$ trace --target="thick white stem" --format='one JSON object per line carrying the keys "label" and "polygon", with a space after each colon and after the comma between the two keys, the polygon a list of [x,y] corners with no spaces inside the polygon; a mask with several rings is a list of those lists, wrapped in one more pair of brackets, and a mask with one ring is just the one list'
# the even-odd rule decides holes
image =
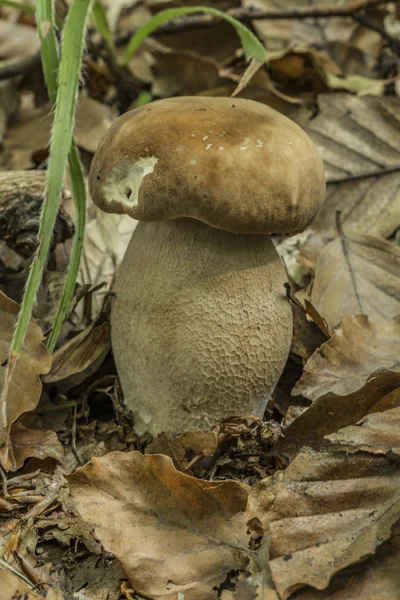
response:
{"label": "thick white stem", "polygon": [[147,430],[154,434],[161,431],[172,432],[211,427],[217,420],[233,415],[262,414],[267,400],[281,373],[288,355],[292,332],[292,317],[291,308],[285,294],[285,270],[269,236],[234,234],[212,228],[191,218],[157,223],[138,223],[118,274],[112,317],[112,339],[115,358],[126,402],[135,414],[135,428],[139,434]]}

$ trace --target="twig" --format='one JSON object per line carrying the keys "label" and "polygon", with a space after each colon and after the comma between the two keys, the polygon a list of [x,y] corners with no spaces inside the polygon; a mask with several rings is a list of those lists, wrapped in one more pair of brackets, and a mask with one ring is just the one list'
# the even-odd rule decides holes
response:
{"label": "twig", "polygon": [[[314,18],[314,19],[348,17],[353,19],[357,16],[361,16],[366,10],[391,3],[397,4],[400,0],[366,0],[363,2],[351,2],[346,6],[331,6],[309,7],[288,11],[264,11],[246,8],[231,9],[226,13],[243,23],[250,23],[255,20],[294,20]],[[158,36],[172,34],[185,30],[203,27],[207,27],[221,23],[222,19],[210,15],[197,14],[176,20],[173,20],[160,26],[153,35]],[[138,28],[133,28],[129,32],[118,37],[115,41],[116,46],[125,45],[130,38],[134,35]]]}

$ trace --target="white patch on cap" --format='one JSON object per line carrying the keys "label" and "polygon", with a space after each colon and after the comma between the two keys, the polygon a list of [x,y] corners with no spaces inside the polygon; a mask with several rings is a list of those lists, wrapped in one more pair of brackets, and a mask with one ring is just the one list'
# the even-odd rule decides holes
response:
{"label": "white patch on cap", "polygon": [[206,136],[203,136],[202,140],[203,138],[203,141],[206,141],[209,137],[209,135],[204,135]]}
{"label": "white patch on cap", "polygon": [[139,158],[136,162],[130,164],[128,163],[115,168],[103,187],[104,194],[109,202],[117,202],[127,209],[131,209],[138,206],[138,198],[140,187],[145,176],[153,173],[155,166],[158,162],[158,158],[152,157]]}
{"label": "white patch on cap", "polygon": [[207,143],[206,150],[209,150],[213,145],[213,143],[209,143],[208,145]]}
{"label": "white patch on cap", "polygon": [[219,150],[221,151],[224,150],[224,146],[219,146]]}
{"label": "white patch on cap", "polygon": [[246,146],[242,146],[241,145],[240,150],[247,150],[248,148],[247,144]]}
{"label": "white patch on cap", "polygon": [[262,148],[264,145],[263,141],[259,139],[257,139],[256,147],[258,148]]}

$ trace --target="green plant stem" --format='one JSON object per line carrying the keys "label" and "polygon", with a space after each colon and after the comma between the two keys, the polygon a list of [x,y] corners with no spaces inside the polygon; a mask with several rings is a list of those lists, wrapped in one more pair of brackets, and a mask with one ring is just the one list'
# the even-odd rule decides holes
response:
{"label": "green plant stem", "polygon": [[128,63],[136,50],[151,33],[161,25],[170,20],[194,13],[205,13],[214,15],[224,19],[234,27],[241,41],[243,49],[248,60],[255,58],[263,62],[265,61],[265,48],[254,34],[244,25],[239,21],[226,13],[216,9],[202,6],[194,6],[196,7],[173,8],[162,11],[157,14],[137,30],[130,40],[122,59],[124,66]]}
{"label": "green plant stem", "polygon": [[[45,198],[43,204],[38,237],[39,245],[31,266],[13,340],[11,346],[11,357],[19,355],[29,322],[49,250],[60,201],[65,170],[72,142],[72,134],[82,55],[82,51],[88,13],[90,8],[91,0],[75,0],[70,9],[67,16],[64,29],[63,48],[59,71],[59,78],[53,130],[50,148],[50,155]],[[42,35],[51,31],[51,19],[48,27],[42,28]],[[39,0],[45,10],[49,5],[49,0]],[[43,9],[42,14],[47,12]]]}
{"label": "green plant stem", "polygon": [[82,254],[86,220],[86,193],[84,177],[78,151],[74,141],[73,142],[69,157],[69,166],[75,210],[75,230],[73,243],[67,275],[64,286],[63,293],[50,336],[46,342],[51,353],[55,346],[73,294],[79,270]]}
{"label": "green plant stem", "polygon": [[[49,349],[53,351],[73,293],[79,270],[82,253],[86,218],[86,193],[83,172],[75,142],[73,142],[69,156],[69,165],[75,209],[75,231],[69,266],[62,296],[52,330],[47,342]],[[41,47],[42,63],[49,95],[54,106],[56,102],[58,85],[57,80],[57,75],[59,68],[59,57],[57,40],[55,34],[53,5],[52,0],[45,0],[38,3],[36,15],[37,25],[41,41]],[[44,40],[43,33],[48,29],[48,25],[42,25],[50,22],[52,26]]]}
{"label": "green plant stem", "polygon": [[100,0],[94,0],[92,11],[93,19],[96,28],[102,37],[105,43],[112,55],[115,55],[115,50],[114,37],[109,25],[106,12],[103,5],[101,4]]}
{"label": "green plant stem", "polygon": [[18,2],[14,2],[10,0],[0,0],[0,6],[3,6],[13,8],[17,10],[31,14],[35,14],[35,8],[32,6],[24,4],[19,4]]}

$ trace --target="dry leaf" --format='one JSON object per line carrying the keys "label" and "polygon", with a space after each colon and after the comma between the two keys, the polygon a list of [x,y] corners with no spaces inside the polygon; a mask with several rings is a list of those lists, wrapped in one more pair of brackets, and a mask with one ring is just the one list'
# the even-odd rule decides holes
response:
{"label": "dry leaf", "polygon": [[380,98],[366,97],[360,98],[347,94],[325,94],[318,97],[319,111],[317,116],[301,110],[293,119],[301,125],[316,144],[321,152],[326,167],[327,193],[323,206],[314,224],[312,228],[322,232],[328,238],[336,237],[335,211],[340,211],[342,224],[349,234],[367,234],[388,237],[393,233],[400,223],[400,102],[397,98],[386,96]]}
{"label": "dry leaf", "polygon": [[89,97],[82,92],[79,97],[76,111],[75,126],[75,134],[78,145],[85,150],[89,152],[94,153],[101,139],[109,128],[117,116],[115,108],[109,106],[101,103]]}
{"label": "dry leaf", "polygon": [[12,571],[0,564],[1,571],[0,572],[0,600],[43,600],[43,595],[37,592],[21,578]]}
{"label": "dry leaf", "polygon": [[[9,459],[10,463],[10,468],[13,472],[21,468],[27,458],[35,458],[41,460],[48,458],[52,458],[61,463],[63,462],[64,450],[55,432],[47,430],[27,428],[19,421],[12,426],[10,434],[10,444],[11,448],[4,447],[0,449],[0,461],[5,465]],[[11,463],[11,456],[13,459]]]}
{"label": "dry leaf", "polygon": [[249,515],[261,521],[263,529],[271,538],[269,565],[275,585],[282,599],[288,598],[292,592],[306,584],[322,590],[327,587],[333,575],[342,569],[372,555],[380,544],[390,537],[392,527],[400,517],[400,473],[383,457],[372,457],[361,454],[349,456],[343,454],[317,453],[302,451],[283,473],[278,473],[252,487],[249,497]]}
{"label": "dry leaf", "polygon": [[308,588],[295,595],[297,600],[393,600],[398,598],[400,586],[400,533],[397,525],[397,533],[389,540],[378,548],[375,556],[360,564],[354,566],[347,572],[340,573],[333,579],[332,583],[326,591],[319,591]]}
{"label": "dry leaf", "polygon": [[[354,20],[342,17],[316,20],[300,17],[296,19],[253,20],[252,24],[258,34],[264,42],[268,50],[284,50],[299,45],[313,46],[323,50],[326,56],[336,61],[345,72],[372,76],[378,54],[381,50],[383,41],[380,35],[365,28]],[[324,9],[347,4],[341,0],[336,0],[329,2],[322,0],[287,0],[283,3],[279,0],[242,0],[243,5],[251,9],[283,13],[287,11],[298,11],[300,16],[303,10],[313,10]]]}
{"label": "dry leaf", "polygon": [[[33,410],[38,404],[42,387],[39,376],[48,372],[51,365],[51,355],[42,343],[43,337],[41,330],[32,320],[28,327],[26,336],[21,353],[14,369],[6,400],[6,404],[1,407],[0,436],[0,444],[7,444],[9,431],[11,426],[21,414]],[[7,368],[7,360],[11,342],[13,336],[19,308],[16,304],[0,291],[0,318],[1,322],[0,343],[0,362],[1,366],[0,389],[3,389],[5,372]],[[3,462],[3,467],[7,470],[12,462],[11,456]]]}
{"label": "dry leaf", "polygon": [[[291,347],[291,352],[299,356],[306,362],[310,357],[327,339],[326,332],[323,333],[314,320],[310,320],[310,313],[308,310],[304,310],[303,307],[296,303],[292,303],[293,313],[293,337]],[[306,309],[310,309],[311,305],[307,302]]]}
{"label": "dry leaf", "polygon": [[42,378],[44,382],[49,383],[63,382],[63,389],[68,389],[82,382],[98,369],[100,365],[104,360],[109,351],[111,346],[110,337],[110,324],[107,322],[99,324],[95,323],[84,330],[71,339],[55,352],[50,372]]}
{"label": "dry leaf", "polygon": [[385,403],[393,392],[400,387],[400,374],[383,371],[372,378],[360,389],[346,396],[339,396],[329,393],[319,398],[304,412],[293,421],[285,431],[285,437],[278,441],[273,450],[275,455],[292,457],[304,446],[309,446],[313,448],[320,448],[328,445],[328,441],[323,439],[325,435],[333,433],[339,429],[350,425],[354,425],[367,414],[374,411]]}
{"label": "dry leaf", "polygon": [[246,506],[248,487],[235,481],[213,482],[201,481],[181,473],[173,467],[171,459],[162,455],[142,455],[137,452],[124,453],[113,452],[100,459],[95,459],[68,477],[72,498],[78,511],[84,520],[95,525],[95,534],[106,550],[112,552],[120,560],[132,586],[135,591],[158,600],[176,600],[179,591],[194,600],[210,600],[217,597],[217,588],[231,570],[245,569],[249,561],[248,539],[244,510]]}
{"label": "dry leaf", "polygon": [[373,321],[392,320],[400,313],[400,247],[381,239],[368,236],[350,236],[342,233],[341,237],[327,245],[321,252],[318,258],[314,280],[311,286],[310,301],[327,323],[331,332],[338,326],[345,315],[367,314]]}
{"label": "dry leaf", "polygon": [[385,454],[392,458],[396,457],[400,458],[400,407],[383,412],[375,412],[367,416],[356,426],[352,426],[339,430],[337,433],[326,436],[328,440],[337,445],[348,452],[352,452],[359,450],[370,452],[377,454]]}
{"label": "dry leaf", "polygon": [[174,437],[173,435],[162,432],[146,447],[145,454],[162,454],[171,458],[174,466],[177,470],[188,474],[192,474],[188,468],[189,464],[186,458],[185,450]]}
{"label": "dry leaf", "polygon": [[0,60],[20,58],[34,55],[40,50],[40,41],[35,28],[19,23],[14,23],[0,19]]}
{"label": "dry leaf", "polygon": [[328,393],[344,396],[352,393],[363,387],[373,374],[380,370],[387,370],[400,373],[400,321],[382,322],[372,322],[365,314],[343,318],[341,325],[334,333],[332,338],[320,347],[307,362],[302,376],[293,390],[293,395],[302,395],[314,401]]}

